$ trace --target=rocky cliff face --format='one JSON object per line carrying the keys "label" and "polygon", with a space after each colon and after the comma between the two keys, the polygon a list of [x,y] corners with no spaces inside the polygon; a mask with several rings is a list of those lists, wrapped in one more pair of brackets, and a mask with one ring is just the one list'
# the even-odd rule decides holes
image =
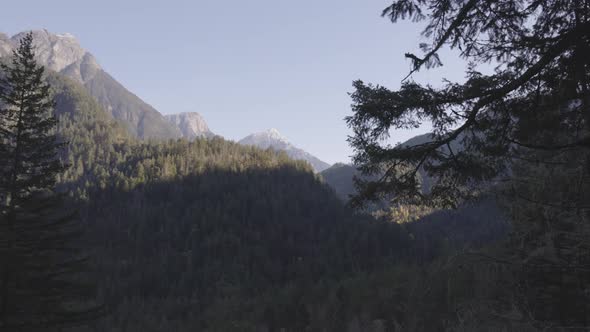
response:
{"label": "rocky cliff face", "polygon": [[[179,129],[170,123],[154,108],[129,91],[101,68],[97,61],[92,54],[83,49],[77,39],[70,34],[56,34],[43,30],[34,30],[33,36],[39,62],[51,70],[57,72],[75,80],[84,85],[90,94],[97,99],[108,112],[116,119],[122,122],[133,135],[143,139],[151,138],[160,139],[177,138],[182,136]],[[0,56],[8,56],[27,32],[22,32],[10,38],[0,33]]]}
{"label": "rocky cliff face", "polygon": [[[83,83],[91,79],[96,72],[101,69],[93,56],[82,48],[76,38],[70,34],[53,34],[45,30],[33,31],[37,57],[39,61],[49,69],[60,73],[64,73],[71,78]],[[22,32],[10,38],[14,46],[18,46],[18,41],[25,36],[26,32]]]}
{"label": "rocky cliff face", "polygon": [[171,114],[165,115],[165,118],[172,124],[178,127],[184,137],[190,140],[197,138],[209,138],[215,135],[211,132],[202,116],[198,113],[194,112],[186,112],[188,113]]}
{"label": "rocky cliff face", "polygon": [[262,149],[266,149],[270,148],[279,151],[285,151],[289,157],[298,160],[304,160],[310,163],[316,172],[320,172],[331,166],[329,164],[324,162],[307,152],[294,146],[283,136],[279,132],[279,131],[273,128],[266,131],[253,134],[246,137],[239,141],[238,144],[256,146]]}
{"label": "rocky cliff face", "polygon": [[256,146],[262,149],[273,148],[280,150],[286,150],[293,147],[284,136],[283,137],[277,129],[272,128],[265,131],[252,134],[246,137],[239,141],[240,144],[247,145],[251,145]]}

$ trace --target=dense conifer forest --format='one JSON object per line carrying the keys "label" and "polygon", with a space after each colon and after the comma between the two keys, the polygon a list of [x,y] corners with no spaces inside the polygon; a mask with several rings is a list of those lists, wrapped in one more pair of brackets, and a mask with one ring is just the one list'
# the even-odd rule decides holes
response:
{"label": "dense conifer forest", "polygon": [[[64,158],[71,166],[63,175],[59,185],[70,194],[71,200],[78,208],[87,230],[84,241],[91,244],[99,278],[100,297],[113,311],[96,329],[108,331],[120,326],[131,326],[139,331],[156,324],[161,330],[199,328],[217,330],[255,330],[269,324],[282,324],[296,330],[291,324],[304,324],[297,315],[311,316],[315,300],[314,289],[324,283],[329,291],[335,280],[413,259],[410,234],[397,224],[373,220],[369,216],[355,215],[305,163],[288,159],[285,155],[243,146],[220,139],[144,143],[128,137],[119,125],[106,117],[100,107],[76,83],[54,74],[51,78],[56,95],[60,132],[69,145]],[[431,252],[423,258],[434,256],[438,248],[429,246],[420,250]]]}
{"label": "dense conifer forest", "polygon": [[[79,82],[37,64],[32,35],[28,33],[12,56],[0,60],[0,331],[132,332],[137,331],[321,331],[380,332],[407,331],[586,331],[590,325],[590,178],[589,133],[590,13],[588,1],[396,1],[382,13],[393,22],[407,18],[427,22],[422,55],[406,54],[414,72],[442,65],[438,52],[444,44],[457,49],[471,64],[465,84],[450,83],[438,89],[406,79],[398,91],[355,80],[351,115],[346,120],[354,133],[348,140],[355,150],[354,165],[337,165],[317,174],[306,161],[290,159],[285,152],[240,145],[217,136],[193,139],[142,140],[111,113]],[[428,119],[434,132],[393,147],[387,140],[391,130],[416,127]],[[481,74],[474,65],[493,61],[500,62],[492,75]]]}

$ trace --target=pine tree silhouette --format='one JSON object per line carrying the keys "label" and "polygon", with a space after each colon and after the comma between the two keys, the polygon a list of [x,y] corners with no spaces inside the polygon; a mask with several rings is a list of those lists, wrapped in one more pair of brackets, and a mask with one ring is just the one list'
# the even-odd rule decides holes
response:
{"label": "pine tree silhouette", "polygon": [[75,245],[82,233],[76,215],[65,206],[63,196],[55,191],[56,177],[66,169],[60,160],[58,153],[64,144],[58,141],[56,134],[56,119],[53,113],[54,102],[50,94],[50,86],[45,82],[44,68],[36,63],[33,42],[33,36],[30,32],[20,42],[20,46],[15,50],[10,64],[1,63],[0,88],[0,331],[48,331],[87,320],[95,316],[100,310],[87,299],[94,289],[82,277],[86,260]]}

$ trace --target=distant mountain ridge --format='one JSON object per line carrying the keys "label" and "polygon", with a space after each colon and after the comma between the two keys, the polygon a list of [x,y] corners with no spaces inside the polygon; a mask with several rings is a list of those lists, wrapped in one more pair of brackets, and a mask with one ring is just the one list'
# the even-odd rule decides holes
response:
{"label": "distant mountain ridge", "polygon": [[[366,177],[353,165],[338,163],[324,170],[320,173],[325,182],[335,190],[336,194],[344,200],[348,200],[349,196],[356,193],[353,178],[358,177],[370,180],[376,180],[378,176]],[[400,144],[403,147],[410,147],[428,143],[434,140],[434,136],[430,133],[415,136]],[[426,173],[422,167],[418,172],[423,192],[429,192],[435,180]],[[464,135],[461,135],[457,138],[449,143],[453,151],[461,151],[463,147],[461,141]],[[448,147],[441,147],[442,150],[448,153]]]}
{"label": "distant mountain ridge", "polygon": [[[178,138],[182,136],[180,129],[169,122],[154,108],[132,93],[101,68],[94,56],[82,48],[78,40],[71,34],[55,34],[45,30],[34,30],[32,32],[39,62],[51,70],[80,82],[96,100],[117,120],[124,124],[132,135],[142,139],[163,139]],[[4,34],[0,34],[0,57],[10,55],[12,51],[27,32],[21,32],[9,38]]]}
{"label": "distant mountain ridge", "polygon": [[[70,33],[57,34],[44,30],[32,30],[38,61],[48,69],[75,81],[85,88],[90,95],[99,103],[109,116],[121,123],[132,136],[142,139],[171,139],[184,138],[191,140],[198,138],[208,138],[216,136],[208,127],[206,122],[199,113],[193,112],[163,115],[150,105],[131,92],[116,80],[100,66],[96,58],[81,46],[79,41]],[[243,145],[251,145],[264,149],[271,148],[275,150],[284,151],[293,159],[304,160],[310,163],[316,172],[320,172],[330,167],[328,163],[293,145],[275,129],[271,129],[264,132],[253,134],[238,141]],[[0,57],[9,57],[27,32],[22,32],[10,37],[0,32]]]}
{"label": "distant mountain ridge", "polygon": [[333,188],[336,194],[345,201],[348,201],[351,195],[356,194],[356,189],[354,185],[353,178],[356,176],[361,176],[361,172],[356,169],[353,165],[341,163],[337,163],[319,173],[327,184],[332,188]]}
{"label": "distant mountain ridge", "polygon": [[310,163],[316,172],[320,172],[330,167],[330,165],[307,152],[293,145],[283,136],[280,133],[277,129],[273,128],[265,131],[252,134],[240,140],[238,143],[244,145],[249,145],[258,147],[262,149],[266,149],[270,148],[279,151],[285,151],[289,157],[298,160],[304,160]]}

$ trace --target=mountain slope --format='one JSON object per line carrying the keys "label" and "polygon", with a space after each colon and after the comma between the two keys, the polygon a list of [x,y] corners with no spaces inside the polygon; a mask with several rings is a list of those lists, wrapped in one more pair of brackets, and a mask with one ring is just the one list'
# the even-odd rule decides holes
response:
{"label": "mountain slope", "polygon": [[[44,30],[33,30],[34,40],[37,51],[38,61],[51,70],[75,80],[84,85],[90,94],[117,120],[125,124],[130,133],[142,139],[154,138],[158,139],[181,138],[180,130],[171,124],[154,108],[129,91],[106,72],[100,66],[92,54],[83,49],[76,38],[69,34],[54,34]],[[17,46],[19,41],[26,32],[22,32],[10,38],[5,35],[0,35],[0,57],[9,55],[12,49]]]}
{"label": "mountain slope", "polygon": [[[345,200],[348,200],[349,196],[356,193],[353,180],[355,176],[366,179],[373,180],[377,178],[376,176],[369,178],[363,177],[361,173],[352,165],[342,164],[336,164],[320,173],[326,183],[335,190],[336,194]],[[399,145],[409,147],[427,143],[432,141],[432,135],[428,133],[413,137]],[[418,174],[423,191],[428,192],[432,187],[434,180],[426,174],[423,168],[420,168]],[[459,151],[462,149],[461,142],[463,135],[461,135],[450,144],[453,151]],[[445,147],[441,149],[447,152],[449,148]]]}
{"label": "mountain slope", "polygon": [[[327,184],[334,189],[337,195],[346,200],[348,200],[349,196],[356,192],[353,181],[353,176],[362,177],[361,174],[354,166],[345,164],[336,164],[320,173]],[[433,140],[431,134],[424,134],[413,137],[399,145],[404,146],[414,146],[427,143]],[[433,184],[433,179],[428,176],[425,171],[421,168],[418,173],[423,191],[428,192]],[[451,148],[455,151],[460,151],[462,148],[461,143],[462,135],[451,143]],[[445,146],[442,150],[448,151]]]}
{"label": "mountain slope", "polygon": [[151,106],[129,91],[107,73],[101,70],[91,79],[84,84],[92,96],[94,96],[114,118],[123,122],[134,136],[143,139],[150,139],[148,138],[161,139],[178,138],[182,136],[179,130],[168,122],[160,113]]}
{"label": "mountain slope", "polygon": [[214,135],[210,130],[202,116],[198,113],[194,112],[186,112],[188,113],[168,114],[164,116],[169,122],[178,127],[184,137],[190,140],[193,139],[202,137],[207,138],[213,137]]}
{"label": "mountain slope", "polygon": [[[433,137],[430,133],[420,135],[413,137],[400,145],[407,147],[415,146],[428,143],[433,141]],[[422,166],[418,172],[421,178],[421,184],[423,192],[429,192],[434,184],[436,179],[431,178],[426,172]],[[462,140],[463,140],[465,136],[462,132],[458,137],[450,142],[449,146],[455,153],[463,150]],[[445,146],[438,149],[447,154],[449,153],[449,147]]]}
{"label": "mountain slope", "polygon": [[304,160],[310,163],[316,172],[320,172],[331,166],[328,163],[324,162],[307,152],[294,146],[283,136],[275,129],[273,128],[266,131],[252,134],[237,142],[242,145],[249,145],[258,147],[262,149],[272,149],[278,151],[285,151],[290,158],[297,160]]}
{"label": "mountain slope", "polygon": [[[101,297],[109,306],[109,315],[91,327],[91,331],[146,331],[156,326],[159,331],[345,331],[341,325],[354,320],[362,308],[371,314],[362,318],[369,322],[382,318],[382,308],[393,311],[400,300],[395,291],[368,298],[364,289],[349,292],[345,287],[353,277],[367,278],[413,257],[435,258],[448,243],[438,237],[418,234],[429,224],[418,225],[409,237],[405,226],[377,221],[351,213],[311,171],[306,163],[289,159],[286,154],[246,147],[221,139],[187,141],[143,142],[133,138],[102,107],[79,82],[51,72],[49,79],[55,93],[60,135],[69,143],[65,157],[72,166],[59,180],[61,187],[70,192],[86,230],[84,243],[93,255],[94,277],[99,280]],[[362,284],[373,291],[375,283],[368,279],[362,279]],[[387,284],[401,288],[387,276]],[[359,305],[339,305],[345,301]]]}
{"label": "mountain slope", "polygon": [[337,163],[319,173],[324,180],[330,187],[334,189],[335,193],[342,199],[346,201],[349,199],[350,195],[354,194],[356,191],[353,180],[354,176],[360,176],[361,174],[356,168],[349,164]]}
{"label": "mountain slope", "polygon": [[[48,77],[55,94],[60,136],[69,143],[63,157],[72,166],[59,178],[59,187],[70,194],[86,230],[83,242],[93,254],[93,274],[98,279],[104,301],[109,304],[110,315],[96,325],[94,331],[143,331],[155,325],[162,331],[251,331],[269,330],[269,315],[291,317],[277,322],[279,330],[303,331],[310,324],[306,307],[311,307],[298,295],[276,296],[283,290],[290,291],[292,285],[320,284],[383,266],[400,259],[403,246],[410,241],[398,225],[377,222],[352,214],[314,174],[307,163],[290,159],[285,154],[248,147],[215,137],[208,140],[171,140],[163,142],[142,142],[128,135],[120,123],[114,121],[80,83],[51,72]],[[302,302],[296,309],[281,304]],[[237,323],[254,326],[247,330]],[[319,326],[309,330],[322,330]]]}

